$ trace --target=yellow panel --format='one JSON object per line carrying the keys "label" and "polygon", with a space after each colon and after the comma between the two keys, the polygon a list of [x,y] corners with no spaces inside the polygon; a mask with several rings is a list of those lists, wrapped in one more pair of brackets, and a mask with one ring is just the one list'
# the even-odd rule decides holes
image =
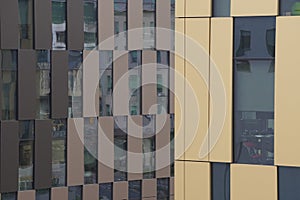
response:
{"label": "yellow panel", "polygon": [[210,200],[211,193],[210,190],[210,164],[205,162],[185,162],[185,199],[183,200],[200,200],[198,199],[205,200]]}
{"label": "yellow panel", "polygon": [[186,162],[180,161],[175,161],[175,185],[174,183],[175,191],[175,200],[184,200],[184,189],[185,185],[184,178],[184,163]]}
{"label": "yellow panel", "polygon": [[276,47],[275,82],[275,132],[274,136],[275,144],[275,164],[277,165],[300,166],[300,156],[299,158],[300,147],[299,143],[300,137],[298,130],[299,129],[300,97],[299,87],[300,81],[299,77],[300,71],[299,64],[300,50],[299,52],[300,34],[300,17],[294,17],[291,16],[287,17],[277,17]]}
{"label": "yellow panel", "polygon": [[175,17],[184,17],[184,16],[185,0],[176,0],[175,3]]}
{"label": "yellow panel", "polygon": [[278,13],[278,0],[250,0],[252,1],[246,0],[231,0],[231,16],[258,16],[277,15]]}
{"label": "yellow panel", "polygon": [[210,152],[209,157],[210,161],[219,162],[232,162],[232,55],[233,33],[233,18],[211,18],[211,46],[210,53],[211,57],[210,68],[210,140]]}
{"label": "yellow panel", "polygon": [[210,20],[207,18],[201,18],[199,19],[191,18],[186,20],[186,53],[185,60],[186,74],[185,95],[185,150],[186,148],[185,157],[186,160],[199,160],[208,161],[208,133],[207,135],[208,127],[208,88],[209,56],[209,26]]}
{"label": "yellow panel", "polygon": [[186,17],[207,17],[211,16],[211,0],[186,0],[186,12],[185,10]]}
{"label": "yellow panel", "polygon": [[231,183],[230,188],[231,200],[277,200],[277,170],[275,166],[267,166],[251,165],[231,164]]}

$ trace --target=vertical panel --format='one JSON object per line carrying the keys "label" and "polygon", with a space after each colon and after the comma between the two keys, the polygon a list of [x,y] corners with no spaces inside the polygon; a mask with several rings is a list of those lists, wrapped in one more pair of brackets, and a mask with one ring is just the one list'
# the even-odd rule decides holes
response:
{"label": "vertical panel", "polygon": [[281,200],[290,200],[299,199],[300,197],[300,191],[298,188],[298,187],[300,183],[300,168],[298,167],[278,167],[278,191],[279,197],[277,197]]}
{"label": "vertical panel", "polygon": [[157,110],[156,101],[157,103],[156,86],[156,51],[146,50],[142,52],[142,113],[145,114],[156,114]]}
{"label": "vertical panel", "polygon": [[83,200],[99,200],[99,185],[97,184],[90,184],[88,185],[84,185],[83,188]]}
{"label": "vertical panel", "polygon": [[99,52],[97,51],[84,51],[83,54],[84,59],[83,62],[83,116],[86,117],[95,117],[99,115]]}
{"label": "vertical panel", "polygon": [[175,53],[170,52],[170,72],[169,77],[170,75],[169,82],[169,110],[170,114],[174,114],[175,108]]}
{"label": "vertical panel", "polygon": [[84,125],[83,118],[77,118],[71,119],[71,117],[68,121],[67,142],[67,185],[69,186],[82,185],[84,182],[84,154],[83,133],[83,127]]}
{"label": "vertical panel", "polygon": [[175,187],[174,182],[175,184],[174,179],[175,181],[174,177],[170,177],[170,196],[174,196],[175,192],[175,188],[174,185]]}
{"label": "vertical panel", "polygon": [[18,122],[16,121],[2,121],[1,124],[1,144],[0,142],[1,148],[1,155],[0,182],[0,192],[14,192],[18,190],[18,168],[19,162],[18,164],[19,158],[19,137]]}
{"label": "vertical panel", "polygon": [[142,49],[143,47],[143,29],[142,31],[143,25],[142,23],[143,19],[143,1],[139,0],[129,0],[128,3],[128,49],[131,50],[135,50]]}
{"label": "vertical panel", "polygon": [[128,197],[128,182],[124,182],[126,181],[122,182],[115,182],[113,185],[113,199],[127,199]]}
{"label": "vertical panel", "polygon": [[211,16],[211,1],[213,0],[185,0],[185,17],[207,17]]}
{"label": "vertical panel", "polygon": [[163,50],[171,50],[171,30],[170,32],[171,24],[171,0],[164,0],[162,1],[157,1],[156,6],[156,29],[157,33],[156,38],[156,49]]}
{"label": "vertical panel", "polygon": [[68,55],[67,51],[52,51],[52,58],[51,60],[52,64],[52,68],[51,93],[52,91],[51,100],[51,117],[54,118],[66,118],[68,113]]}
{"label": "vertical panel", "polygon": [[157,191],[156,183],[156,179],[143,179],[142,182],[142,196],[143,198],[156,197]]}
{"label": "vertical panel", "polygon": [[99,45],[99,49],[104,50],[113,50],[114,48],[114,37],[113,39],[114,31],[114,11],[113,6],[114,1],[112,0],[99,0],[98,3],[98,10],[99,8],[98,17],[99,22],[98,20]]}
{"label": "vertical panel", "polygon": [[[217,126],[210,126],[210,142],[209,146],[211,149],[209,157],[210,161],[227,162],[232,162],[232,60],[233,28],[233,22],[232,18],[211,18],[211,36],[210,53],[211,57],[210,64],[210,91],[211,95],[210,106],[210,119],[222,122],[224,120],[217,118],[226,114],[223,127],[220,131]],[[226,101],[224,101],[224,97],[218,96],[224,92],[225,92]],[[223,87],[220,88],[220,83]]]}
{"label": "vertical panel", "polygon": [[84,34],[83,27],[84,29],[83,9],[83,1],[81,0],[74,0],[70,1],[67,1],[67,32],[68,30],[67,37],[67,41],[68,49],[71,50],[82,50],[84,46]]}
{"label": "vertical panel", "polygon": [[26,191],[19,191],[18,193],[18,197],[17,195],[18,200],[35,200],[35,190],[30,190]]}
{"label": "vertical panel", "polygon": [[68,200],[68,187],[59,187],[55,188],[52,188],[51,191],[51,200]]}
{"label": "vertical panel", "polygon": [[35,49],[51,49],[52,43],[51,44],[52,38],[52,34],[51,36],[52,31],[51,6],[51,1],[47,0],[40,0],[38,1],[34,1],[34,18],[35,28],[34,26],[35,34],[34,33],[35,41]]}
{"label": "vertical panel", "polygon": [[231,167],[231,192],[230,190],[232,200],[241,200],[239,199],[248,200],[258,199],[267,200],[277,200],[277,171],[275,166],[266,166],[250,165],[233,164]]}
{"label": "vertical panel", "polygon": [[18,53],[18,119],[22,120],[29,119],[35,119],[36,111],[35,113],[36,105],[36,81],[34,76],[33,76],[36,72],[36,55],[35,51],[31,50],[19,50]]}
{"label": "vertical panel", "polygon": [[175,3],[176,3],[175,8],[175,17],[185,17],[185,1],[187,0],[176,0]]}
{"label": "vertical panel", "polygon": [[99,161],[98,166],[98,182],[100,183],[109,182],[113,182],[114,180],[114,160],[112,159],[114,156],[114,133],[113,135],[114,129],[113,118],[111,117],[100,117],[99,120],[99,127],[98,132],[99,130],[98,143],[98,156]]}
{"label": "vertical panel", "polygon": [[36,120],[35,123],[35,150],[34,175],[34,179],[35,189],[39,189],[50,188],[51,186],[52,170],[51,166],[52,154],[52,124],[51,120]]}
{"label": "vertical panel", "polygon": [[260,16],[273,15],[277,15],[278,13],[278,1],[276,0],[266,0],[262,1],[256,0],[251,1],[243,0],[231,0],[231,16]]}

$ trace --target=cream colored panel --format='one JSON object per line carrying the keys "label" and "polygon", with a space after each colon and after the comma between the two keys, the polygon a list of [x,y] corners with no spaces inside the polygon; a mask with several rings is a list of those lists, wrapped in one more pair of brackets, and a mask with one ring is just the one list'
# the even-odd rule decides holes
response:
{"label": "cream colored panel", "polygon": [[30,190],[26,191],[19,191],[18,194],[18,200],[35,200],[35,190]]}
{"label": "cream colored panel", "polygon": [[185,15],[185,1],[187,0],[176,0],[175,3],[175,17],[184,17]]}
{"label": "cream colored panel", "polygon": [[201,200],[210,200],[211,193],[210,188],[211,183],[210,182],[210,164],[205,162],[185,162],[185,199],[183,200],[199,200],[199,197],[201,197]]}
{"label": "cream colored panel", "polygon": [[231,200],[277,200],[277,170],[275,166],[265,166],[251,165],[231,164],[231,183],[230,188]]}
{"label": "cream colored panel", "polygon": [[264,1],[258,0],[251,0],[253,1],[245,0],[231,0],[231,16],[260,16],[273,15],[277,15],[278,13],[278,0],[262,0]]}
{"label": "cream colored panel", "polygon": [[52,188],[51,191],[51,200],[68,200],[68,187],[55,187],[57,188]]}
{"label": "cream colored panel", "polygon": [[211,57],[210,66],[210,122],[210,151],[209,157],[210,161],[219,162],[232,162],[232,61],[233,29],[233,18],[211,18],[211,36],[210,53]]}
{"label": "cream colored panel", "polygon": [[143,49],[143,1],[139,0],[129,0],[128,3],[128,49],[130,50],[134,50]]}
{"label": "cream colored panel", "polygon": [[185,8],[186,7],[185,13],[186,17],[207,17],[211,16],[211,1],[213,0],[185,0],[186,2]]}
{"label": "cream colored panel", "polygon": [[186,147],[185,156],[185,160],[197,160],[208,161],[208,110],[208,86],[207,88],[209,77],[209,36],[210,20],[207,18],[201,18],[199,19],[191,18],[186,20],[186,57],[185,63],[186,71],[185,98],[185,149]]}
{"label": "cream colored panel", "polygon": [[299,62],[300,52],[298,48],[300,41],[300,26],[298,25],[300,22],[300,17],[294,17],[291,16],[287,17],[277,17],[276,47],[275,81],[275,132],[274,136],[275,144],[275,153],[274,157],[276,166],[277,165],[300,166],[300,156],[299,158],[300,147],[299,142],[300,136],[297,130],[299,129],[300,99],[300,94],[299,87],[300,83],[299,74],[300,73]]}
{"label": "cream colored panel", "polygon": [[83,188],[83,200],[99,200],[99,185],[97,184],[90,184],[88,185],[84,185]]}
{"label": "cream colored panel", "polygon": [[174,183],[174,188],[175,193],[174,195],[176,200],[184,200],[184,190],[185,186],[184,177],[185,179],[184,172],[184,161],[175,161],[175,166]]}

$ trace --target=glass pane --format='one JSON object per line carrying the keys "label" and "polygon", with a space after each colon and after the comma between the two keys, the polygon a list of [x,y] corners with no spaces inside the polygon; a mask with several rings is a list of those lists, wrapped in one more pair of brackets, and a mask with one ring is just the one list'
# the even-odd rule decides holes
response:
{"label": "glass pane", "polygon": [[127,116],[117,116],[119,117],[114,117],[114,180],[117,181],[126,181],[127,179],[127,138]]}
{"label": "glass pane", "polygon": [[170,117],[170,129],[171,127],[170,134],[170,148],[171,148],[170,152],[171,156],[170,154],[171,172],[171,177],[174,177],[174,166],[175,158],[174,160],[175,155],[174,144],[174,139],[175,129],[174,122],[175,124],[174,114],[171,114]]}
{"label": "glass pane", "polygon": [[274,61],[242,60],[244,61],[236,61],[234,67],[234,118],[235,162],[241,163],[264,164],[273,164],[274,154]]}
{"label": "glass pane", "polygon": [[36,79],[37,93],[37,104],[36,115],[37,119],[49,119],[50,115],[50,101],[51,95],[50,97],[51,89],[51,76],[50,65],[51,67],[50,58],[50,51],[48,50],[39,50],[36,52],[37,56]]}
{"label": "glass pane", "polygon": [[98,122],[97,118],[85,118],[84,121],[84,147],[85,145],[84,154],[84,168],[85,172],[84,174],[85,180],[85,184],[97,183],[98,160]]}
{"label": "glass pane", "polygon": [[230,200],[230,164],[220,163],[213,163],[211,164],[212,176],[212,200]]}
{"label": "glass pane", "polygon": [[298,0],[280,0],[280,15],[287,16],[291,16],[291,15],[295,16],[300,15],[300,1]]}
{"label": "glass pane", "polygon": [[129,186],[128,184],[129,189],[128,194],[129,194],[128,199],[131,200],[138,200],[142,199],[142,185],[141,181],[129,181]]}
{"label": "glass pane", "polygon": [[171,32],[172,30],[171,35],[171,46],[172,44],[171,49],[173,51],[175,51],[175,0],[171,0]]}
{"label": "glass pane", "polygon": [[169,187],[169,178],[159,178],[161,179],[157,179],[157,200],[169,200],[169,192],[170,194]]}
{"label": "glass pane", "polygon": [[92,49],[96,47],[97,47],[98,37],[98,9],[97,0],[84,0],[84,48],[87,49]]}
{"label": "glass pane", "polygon": [[2,50],[1,53],[2,57],[1,66],[2,75],[1,73],[2,94],[2,120],[9,120],[16,119],[17,105],[17,97],[16,99],[17,91],[17,51],[13,50]]}
{"label": "glass pane", "polygon": [[213,0],[213,16],[216,17],[229,17],[230,15],[230,0]]}
{"label": "glass pane", "polygon": [[39,190],[36,190],[36,200],[50,200],[50,190],[48,189],[43,189]]}
{"label": "glass pane", "polygon": [[20,43],[20,47],[23,48],[32,49],[33,47],[33,1],[31,0],[18,0],[19,10],[19,31]]}
{"label": "glass pane", "polygon": [[73,187],[68,187],[68,200],[82,200],[82,186],[71,186]]}
{"label": "glass pane", "polygon": [[300,199],[300,192],[299,188],[300,182],[300,168],[296,167],[278,167],[278,178],[279,186],[278,184],[279,190],[279,200],[291,200]]}
{"label": "glass pane", "polygon": [[13,192],[9,193],[1,193],[1,200],[17,200],[17,193]]}
{"label": "glass pane", "polygon": [[115,28],[114,26],[115,42],[115,50],[123,50],[127,49],[127,0],[114,0],[114,22]]}
{"label": "glass pane", "polygon": [[66,180],[66,148],[67,150],[66,143],[66,120],[62,120],[60,119],[58,120],[53,120],[52,145],[52,186],[65,186]]}
{"label": "glass pane", "polygon": [[69,58],[68,79],[68,86],[69,106],[68,110],[69,116],[69,118],[75,117],[82,117],[82,66],[83,58],[82,51],[68,51],[69,53]]}
{"label": "glass pane", "polygon": [[66,38],[67,34],[66,29],[66,0],[52,0],[52,47],[54,50],[61,49],[63,50],[66,49]]}
{"label": "glass pane", "polygon": [[113,188],[112,183],[102,183],[101,185],[100,183],[99,190],[99,199],[102,200],[113,200]]}
{"label": "glass pane", "polygon": [[169,52],[167,51],[157,51],[157,94],[158,114],[164,113],[168,113],[169,101],[169,89],[168,91],[169,85]]}
{"label": "glass pane", "polygon": [[99,109],[100,107],[100,116],[111,116],[112,114],[112,99],[113,79],[112,62],[113,56],[112,51],[100,51],[100,82],[99,80],[100,95],[99,100],[100,104]]}
{"label": "glass pane", "polygon": [[156,35],[155,31],[156,23],[156,0],[143,0],[143,25],[144,29],[143,33],[144,45],[144,49],[154,49],[155,47],[155,39]]}

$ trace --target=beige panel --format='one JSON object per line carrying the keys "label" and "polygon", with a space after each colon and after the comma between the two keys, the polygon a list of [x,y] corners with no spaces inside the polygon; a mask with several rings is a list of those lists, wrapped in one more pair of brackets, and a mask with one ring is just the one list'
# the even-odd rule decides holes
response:
{"label": "beige panel", "polygon": [[98,20],[99,18],[98,25],[99,45],[99,49],[104,50],[114,50],[114,5],[114,1],[112,0],[99,0],[98,3]]}
{"label": "beige panel", "polygon": [[[211,34],[210,55],[211,55],[210,70],[210,123],[213,123],[210,128],[210,148],[214,148],[210,152],[209,157],[210,161],[219,162],[232,162],[232,60],[233,28],[233,18],[211,18]],[[219,126],[213,125],[220,122]],[[221,94],[227,95],[223,97]],[[222,113],[224,113],[224,120]],[[224,99],[226,96],[226,102]],[[224,125],[221,123],[224,122]]]}
{"label": "beige panel", "polygon": [[174,101],[175,107],[175,114],[176,112],[175,121],[175,159],[184,159],[184,150],[185,152],[184,143],[184,100],[185,77],[184,46],[185,21],[185,19],[175,19],[175,27],[176,31],[175,40],[175,73],[174,77],[175,83],[175,103]]}
{"label": "beige panel", "polygon": [[114,51],[114,55],[113,74],[113,114],[114,116],[119,115],[128,115],[129,113],[129,97],[128,76],[128,53],[125,51]]}
{"label": "beige panel", "polygon": [[143,1],[139,0],[129,0],[128,3],[128,49],[131,50],[136,50],[143,49],[143,23],[142,25],[143,19]]}
{"label": "beige panel", "polygon": [[84,185],[83,188],[83,200],[99,200],[99,185],[97,184],[90,184],[88,185]]}
{"label": "beige panel", "polygon": [[185,63],[186,69],[186,80],[187,82],[185,86],[185,146],[186,150],[185,155],[185,160],[197,160],[208,161],[208,137],[207,133],[208,129],[208,89],[207,85],[209,80],[208,76],[209,68],[209,34],[210,22],[209,18],[199,18],[201,19],[191,18],[186,20],[186,59]]}
{"label": "beige panel", "polygon": [[185,15],[185,1],[187,0],[176,0],[175,3],[175,17],[184,17]]}
{"label": "beige panel", "polygon": [[130,116],[128,119],[128,173],[128,180],[134,180],[143,179],[143,163],[142,134],[142,130],[143,120],[142,116]]}
{"label": "beige panel", "polygon": [[52,188],[51,191],[51,200],[68,200],[68,188],[66,187],[55,187],[57,188]]}
{"label": "beige panel", "polygon": [[207,17],[211,16],[211,1],[213,0],[184,0],[186,1],[185,6],[185,13],[186,17]]}
{"label": "beige panel", "polygon": [[278,0],[263,0],[265,1],[255,0],[250,1],[248,0],[231,0],[231,16],[258,16],[277,15],[278,13]]}
{"label": "beige panel", "polygon": [[35,200],[35,190],[30,190],[26,191],[19,191],[18,194],[18,200]]}
{"label": "beige panel", "polygon": [[156,105],[157,101],[156,88],[156,51],[146,50],[142,52],[142,104],[142,113],[145,114],[156,114],[157,110],[157,106]]}
{"label": "beige panel", "polygon": [[275,148],[275,152],[274,157],[276,166],[277,165],[300,166],[300,157],[297,155],[300,150],[299,141],[300,137],[297,131],[298,129],[300,108],[299,105],[300,100],[299,83],[299,72],[300,74],[299,61],[300,53],[298,49],[298,45],[300,41],[299,34],[300,36],[300,27],[296,24],[300,24],[300,17],[294,17],[290,16],[288,17],[278,17],[277,20],[276,44],[275,85],[275,132],[274,136]]}
{"label": "beige panel", "polygon": [[171,24],[171,1],[169,0],[165,0],[161,1],[157,1],[156,4],[156,49],[159,50],[170,50],[171,48],[171,30],[170,32]]}
{"label": "beige panel", "polygon": [[98,139],[98,154],[99,158],[98,167],[98,181],[99,183],[112,182],[114,181],[114,169],[113,171],[114,163],[114,159],[112,159],[114,156],[114,144],[113,140],[114,136],[113,132],[114,130],[113,118],[111,117],[101,117],[99,118]]}
{"label": "beige panel", "polygon": [[169,77],[170,75],[169,82],[169,91],[170,89],[169,98],[169,111],[172,115],[174,113],[175,109],[174,100],[175,102],[175,93],[174,95],[175,87],[175,54],[174,52],[170,52],[170,72]]}
{"label": "beige panel", "polygon": [[231,183],[230,188],[231,200],[254,200],[252,199],[259,200],[277,200],[277,170],[275,166],[265,166],[251,165],[231,164]]}
{"label": "beige panel", "polygon": [[88,51],[84,50],[83,55],[84,59],[83,64],[83,116],[86,117],[97,117],[99,114],[99,52],[97,51]]}
{"label": "beige panel", "polygon": [[122,181],[124,182],[115,182],[113,185],[113,199],[119,200],[123,200],[128,199],[128,182],[126,181]]}
{"label": "beige panel", "polygon": [[185,193],[184,194],[185,183],[185,173],[184,175],[185,166],[183,161],[175,161],[175,168],[174,181],[175,199],[178,200],[186,200],[184,199]]}
{"label": "beige panel", "polygon": [[201,200],[210,200],[211,193],[210,188],[211,183],[210,178],[210,164],[205,162],[185,162],[185,181],[184,179],[185,185],[185,200],[199,200],[199,196],[201,196]]}
{"label": "beige panel", "polygon": [[156,197],[157,192],[156,183],[156,179],[143,179],[142,182],[142,196],[143,198],[150,197]]}
{"label": "beige panel", "polygon": [[70,186],[80,185],[84,183],[84,154],[83,133],[83,118],[69,118],[68,120],[67,143],[67,185]]}

